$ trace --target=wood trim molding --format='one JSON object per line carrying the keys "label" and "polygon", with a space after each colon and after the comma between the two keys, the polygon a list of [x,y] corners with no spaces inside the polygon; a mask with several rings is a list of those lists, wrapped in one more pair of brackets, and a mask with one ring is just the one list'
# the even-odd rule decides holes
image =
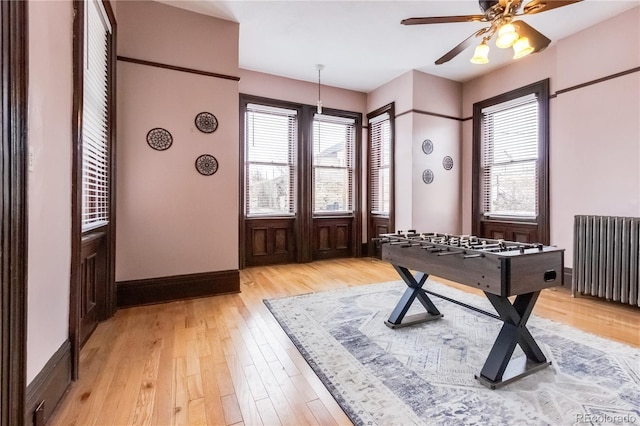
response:
{"label": "wood trim molding", "polygon": [[160,68],[176,71],[189,73],[211,77],[235,81],[239,81],[240,77],[206,71],[190,68],[172,65],[151,61],[144,60],[122,56],[117,56],[117,60],[119,61]]}
{"label": "wood trim molding", "polygon": [[62,399],[71,382],[71,370],[72,366],[71,351],[71,344],[68,339],[62,345],[53,355],[38,374],[28,386],[26,392],[26,398],[25,425],[33,425],[37,426],[46,424],[57,406]]}
{"label": "wood trim molding", "polygon": [[117,282],[117,306],[120,308],[167,302],[223,294],[240,292],[240,281],[239,270],[226,270],[221,271],[191,274],[136,280]]}
{"label": "wood trim molding", "polygon": [[436,117],[449,119],[457,121],[465,121],[466,119],[447,115],[438,113],[421,110],[415,109],[411,109],[397,114],[396,113],[395,118],[397,118],[406,114],[413,113],[424,115],[427,115]]}
{"label": "wood trim molding", "polygon": [[558,90],[550,97],[555,97],[558,95],[565,93],[585,87],[606,81],[633,73],[640,72],[640,67],[636,67],[631,69],[600,78],[583,83],[563,89]]}
{"label": "wood trim molding", "polygon": [[1,78],[0,115],[0,185],[2,189],[1,215],[0,268],[0,426],[22,425],[24,417],[26,378],[27,297],[28,233],[27,200],[28,69],[28,2],[18,1],[1,1],[0,6],[0,72]]}

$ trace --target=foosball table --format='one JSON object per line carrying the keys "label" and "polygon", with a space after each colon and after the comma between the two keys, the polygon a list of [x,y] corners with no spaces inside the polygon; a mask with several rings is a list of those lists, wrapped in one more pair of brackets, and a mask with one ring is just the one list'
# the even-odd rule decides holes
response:
{"label": "foosball table", "polygon": [[[564,249],[542,245],[481,238],[473,236],[456,236],[434,233],[418,233],[414,230],[392,234],[382,234],[377,239],[382,251],[382,259],[391,263],[408,287],[385,323],[390,328],[403,327],[441,318],[442,316],[428,295],[430,294],[503,321],[502,327],[479,374],[475,376],[481,383],[492,389],[505,385],[550,365],[545,356],[526,327],[527,322],[542,289],[563,285]],[[429,274],[482,290],[496,311],[497,315],[423,288]],[[427,312],[408,316],[408,311],[415,299],[419,300]],[[517,344],[526,356],[511,359]]]}

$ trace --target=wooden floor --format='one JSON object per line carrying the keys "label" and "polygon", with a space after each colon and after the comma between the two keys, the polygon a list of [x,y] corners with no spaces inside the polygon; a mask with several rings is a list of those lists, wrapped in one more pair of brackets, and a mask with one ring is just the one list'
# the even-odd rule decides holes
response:
{"label": "wooden floor", "polygon": [[[80,380],[75,382],[52,418],[50,425],[280,425],[319,425],[352,424],[263,305],[262,299],[320,291],[400,279],[390,265],[370,258],[324,261],[302,264],[249,268],[241,272],[241,293],[119,310],[113,318],[100,324],[81,352]],[[544,290],[534,311],[537,315],[560,321],[605,337],[640,347],[640,310],[585,297],[574,298],[565,290]]]}

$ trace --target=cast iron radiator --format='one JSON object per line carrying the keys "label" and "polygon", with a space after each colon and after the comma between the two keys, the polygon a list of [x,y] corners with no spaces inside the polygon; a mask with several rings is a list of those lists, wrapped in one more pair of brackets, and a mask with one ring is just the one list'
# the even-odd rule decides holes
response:
{"label": "cast iron radiator", "polygon": [[640,252],[640,218],[605,216],[593,216],[577,215],[574,221],[574,244],[572,290],[573,294],[587,294],[608,300],[640,306],[640,285],[639,274]]}

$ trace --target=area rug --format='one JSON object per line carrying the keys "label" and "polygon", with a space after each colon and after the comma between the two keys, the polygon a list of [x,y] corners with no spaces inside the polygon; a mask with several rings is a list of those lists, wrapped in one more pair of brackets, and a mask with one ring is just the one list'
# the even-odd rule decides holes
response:
{"label": "area rug", "polygon": [[[389,329],[384,323],[406,287],[399,281],[268,300],[264,303],[355,425],[536,425],[617,424],[640,425],[640,350],[579,331],[571,327],[534,316],[528,321],[528,329],[553,365],[496,390],[490,390],[474,379],[484,362],[503,322],[436,297],[431,298],[444,316],[439,320],[399,329]],[[483,298],[429,280],[425,288],[494,313],[489,302]],[[424,311],[417,300],[409,314]],[[518,346],[514,355],[523,355]]]}

